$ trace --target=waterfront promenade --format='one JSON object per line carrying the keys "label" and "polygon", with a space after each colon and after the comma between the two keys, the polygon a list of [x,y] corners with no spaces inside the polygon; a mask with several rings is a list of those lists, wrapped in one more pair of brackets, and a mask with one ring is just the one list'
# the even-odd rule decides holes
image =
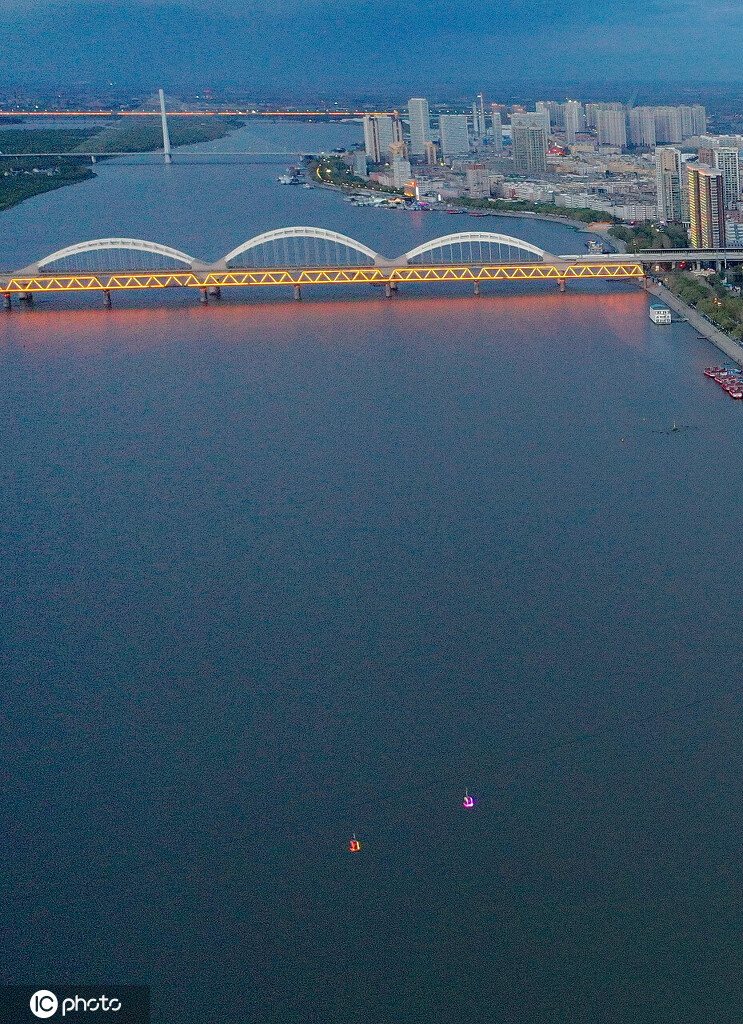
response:
{"label": "waterfront promenade", "polygon": [[684,316],[695,329],[712,343],[715,347],[741,366],[743,366],[743,347],[694,309],[685,303],[661,283],[648,283],[645,290],[659,298],[680,315]]}

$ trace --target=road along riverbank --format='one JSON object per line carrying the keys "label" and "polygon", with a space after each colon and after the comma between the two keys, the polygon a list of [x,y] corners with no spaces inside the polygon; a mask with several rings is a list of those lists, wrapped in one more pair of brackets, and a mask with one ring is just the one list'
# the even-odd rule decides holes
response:
{"label": "road along riverbank", "polygon": [[743,347],[731,338],[690,306],[684,302],[662,284],[648,282],[645,290],[661,299],[672,309],[679,314],[687,318],[690,324],[716,347],[739,365],[743,367]]}

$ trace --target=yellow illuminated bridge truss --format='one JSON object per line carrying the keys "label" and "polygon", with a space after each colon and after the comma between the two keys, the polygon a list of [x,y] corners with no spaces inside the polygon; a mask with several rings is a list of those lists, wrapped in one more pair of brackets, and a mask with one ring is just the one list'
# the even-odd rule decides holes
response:
{"label": "yellow illuminated bridge truss", "polygon": [[87,272],[15,275],[0,281],[0,292],[7,295],[20,294],[179,288],[197,288],[265,286],[342,285],[366,284],[386,286],[407,283],[426,283],[553,280],[558,281],[597,279],[638,279],[645,275],[640,262],[601,262],[593,260],[585,263],[554,264],[544,262],[482,265],[448,265],[383,267],[263,268],[215,270]]}

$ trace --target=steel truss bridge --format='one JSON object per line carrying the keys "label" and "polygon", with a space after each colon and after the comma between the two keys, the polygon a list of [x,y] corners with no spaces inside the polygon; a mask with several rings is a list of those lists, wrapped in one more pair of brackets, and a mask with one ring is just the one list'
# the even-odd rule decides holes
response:
{"label": "steel truss bridge", "polygon": [[554,281],[564,290],[566,282],[576,280],[640,280],[659,263],[675,265],[688,261],[743,262],[743,250],[659,250],[630,255],[553,256],[537,246],[514,237],[486,231],[460,232],[433,239],[391,260],[351,237],[322,228],[299,226],[278,229],[253,237],[213,263],[202,261],[169,246],[141,239],[113,238],[89,240],[65,247],[20,270],[0,274],[0,288],[6,309],[11,308],[14,295],[28,302],[37,294],[100,292],[109,305],[112,292],[145,289],[186,288],[199,289],[202,303],[225,287],[293,286],[295,296],[300,298],[302,285],[368,285],[383,286],[388,296],[404,283],[470,283],[478,293],[482,281]]}

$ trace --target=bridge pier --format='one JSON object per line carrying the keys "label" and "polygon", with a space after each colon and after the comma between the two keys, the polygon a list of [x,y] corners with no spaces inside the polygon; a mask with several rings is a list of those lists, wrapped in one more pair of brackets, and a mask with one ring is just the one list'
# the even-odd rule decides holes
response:
{"label": "bridge pier", "polygon": [[104,308],[108,309],[112,309],[112,304],[111,293],[110,289],[103,289],[103,302]]}
{"label": "bridge pier", "polygon": [[19,301],[23,302],[29,305],[33,305],[33,293],[29,292],[24,292],[19,294]]}
{"label": "bridge pier", "polygon": [[8,311],[12,309],[11,300],[11,295],[8,293],[4,293],[3,302],[3,306],[4,310]]}
{"label": "bridge pier", "polygon": [[480,293],[480,282],[475,280],[474,285],[474,295],[479,297]]}
{"label": "bridge pier", "polygon": [[559,293],[566,293],[566,282],[565,278],[560,278],[558,281]]}
{"label": "bridge pier", "polygon": [[301,286],[295,283],[294,288],[294,298],[296,301],[300,301],[302,297],[301,292]]}
{"label": "bridge pier", "polygon": [[200,303],[203,305],[207,305],[209,300],[208,299],[208,291],[206,287],[200,287]]}
{"label": "bridge pier", "polygon": [[208,289],[208,295],[217,299],[221,299],[221,288],[218,286],[210,286]]}

